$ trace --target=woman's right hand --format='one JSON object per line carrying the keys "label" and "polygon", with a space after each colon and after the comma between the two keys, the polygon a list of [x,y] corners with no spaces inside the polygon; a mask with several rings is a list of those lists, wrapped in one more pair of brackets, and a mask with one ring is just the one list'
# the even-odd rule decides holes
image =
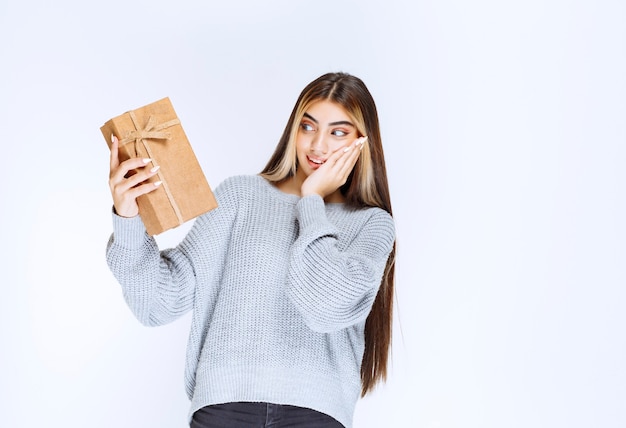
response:
{"label": "woman's right hand", "polygon": [[[139,211],[136,199],[138,196],[149,193],[157,188],[161,185],[160,181],[148,183],[143,183],[149,178],[157,174],[159,167],[147,168],[152,159],[138,158],[131,158],[123,162],[119,163],[119,142],[116,136],[112,136],[111,152],[110,157],[110,167],[109,184],[113,200],[115,211],[119,216],[126,217],[133,217],[137,215]],[[137,171],[133,175],[126,177],[131,170]]]}

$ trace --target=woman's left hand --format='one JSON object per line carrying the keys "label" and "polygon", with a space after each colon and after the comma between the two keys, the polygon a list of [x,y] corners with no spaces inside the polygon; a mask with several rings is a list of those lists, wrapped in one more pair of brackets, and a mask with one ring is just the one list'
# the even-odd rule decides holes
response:
{"label": "woman's left hand", "polygon": [[338,189],[345,183],[359,156],[360,152],[367,140],[367,137],[361,137],[345,148],[338,150],[329,157],[325,163],[307,177],[303,183],[301,189],[302,197],[313,194],[317,194],[324,198],[330,195]]}

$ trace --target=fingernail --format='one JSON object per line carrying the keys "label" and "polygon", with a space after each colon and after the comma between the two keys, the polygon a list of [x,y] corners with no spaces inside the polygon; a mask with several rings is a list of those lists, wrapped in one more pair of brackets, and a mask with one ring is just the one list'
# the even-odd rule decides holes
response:
{"label": "fingernail", "polygon": [[162,181],[156,181],[155,183],[154,181],[154,186],[157,187],[159,187],[162,183]]}
{"label": "fingernail", "polygon": [[114,134],[111,134],[111,142],[114,143],[118,140],[117,139]]}
{"label": "fingernail", "polygon": [[352,148],[350,146],[345,148],[344,149],[344,150],[342,151],[347,152]]}
{"label": "fingernail", "polygon": [[150,171],[153,173],[159,170],[160,166],[161,165],[156,165],[158,166],[154,166]]}
{"label": "fingernail", "polygon": [[146,164],[150,162],[152,160],[149,158],[144,158],[143,160],[144,164]]}

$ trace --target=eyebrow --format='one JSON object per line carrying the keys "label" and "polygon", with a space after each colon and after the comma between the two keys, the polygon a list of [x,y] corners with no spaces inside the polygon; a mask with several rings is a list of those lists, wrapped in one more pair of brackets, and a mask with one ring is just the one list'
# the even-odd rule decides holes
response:
{"label": "eyebrow", "polygon": [[[332,122],[328,124],[330,126],[347,125],[355,128],[354,124],[349,121],[338,121],[336,122]],[[319,124],[318,120],[309,114],[305,112],[303,116],[311,120],[317,124]]]}

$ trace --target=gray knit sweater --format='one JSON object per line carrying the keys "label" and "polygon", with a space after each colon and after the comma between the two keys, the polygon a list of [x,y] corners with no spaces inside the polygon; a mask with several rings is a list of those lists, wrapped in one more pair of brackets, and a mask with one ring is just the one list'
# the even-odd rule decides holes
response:
{"label": "gray knit sweater", "polygon": [[111,270],[121,285],[127,304],[140,322],[152,326],[165,324],[192,310],[191,330],[188,342],[185,381],[191,404],[189,418],[198,409],[211,404],[238,401],[267,402],[311,408],[331,416],[348,428],[352,426],[353,413],[360,391],[360,367],[364,349],[364,324],[375,298],[395,236],[393,220],[389,214],[378,208],[352,209],[342,204],[325,204],[321,197],[315,195],[302,198],[282,192],[260,176],[236,176],[226,180],[214,190],[220,207],[197,218],[185,239],[175,248],[160,251],[154,239],[147,234],[139,217],[127,219],[113,215],[114,230],[107,247],[107,260]]}

